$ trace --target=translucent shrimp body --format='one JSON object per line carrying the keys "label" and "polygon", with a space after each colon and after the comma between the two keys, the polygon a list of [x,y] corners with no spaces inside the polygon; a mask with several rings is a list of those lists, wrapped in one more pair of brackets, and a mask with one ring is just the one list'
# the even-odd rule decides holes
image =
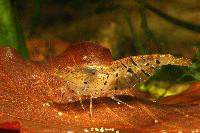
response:
{"label": "translucent shrimp body", "polygon": [[177,58],[169,54],[164,55],[154,54],[152,55],[132,56],[114,61],[109,65],[105,66],[101,65],[97,66],[98,65],[91,66],[93,65],[87,66],[80,66],[68,67],[65,71],[61,71],[57,73],[57,77],[58,76],[62,78],[66,81],[66,85],[71,87],[70,88],[74,93],[80,96],[88,96],[99,97],[104,96],[109,94],[111,90],[122,89],[129,88],[129,87],[137,85],[146,81],[152,75],[153,75],[156,69],[161,67],[161,66],[170,64],[171,65],[189,66],[191,64],[190,60],[183,58]]}
{"label": "translucent shrimp body", "polygon": [[[165,54],[161,55],[157,54],[150,55],[146,55],[132,56],[113,61],[109,50],[93,43],[85,43],[79,44],[68,50],[65,55],[54,61],[58,64],[63,64],[65,65],[60,66],[60,69],[56,69],[55,76],[59,78],[62,82],[59,90],[62,92],[61,97],[59,102],[69,102],[80,101],[82,107],[85,111],[85,109],[82,103],[82,97],[90,97],[90,115],[92,115],[92,98],[96,98],[105,96],[110,97],[114,100],[122,103],[130,107],[131,106],[118,99],[114,98],[115,91],[119,89],[125,89],[133,87],[148,80],[150,76],[152,76],[157,68],[160,68],[161,66],[171,64],[169,65],[190,66],[191,64],[191,60],[184,58],[177,58],[169,54]],[[67,61],[63,63],[63,58]]]}

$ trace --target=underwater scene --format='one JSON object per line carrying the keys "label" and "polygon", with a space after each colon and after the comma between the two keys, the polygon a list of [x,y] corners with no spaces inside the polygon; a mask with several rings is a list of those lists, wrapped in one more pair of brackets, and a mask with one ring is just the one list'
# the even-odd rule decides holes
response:
{"label": "underwater scene", "polygon": [[122,0],[28,0],[0,0],[0,133],[151,133],[195,133],[200,132],[200,15],[200,7],[199,0]]}

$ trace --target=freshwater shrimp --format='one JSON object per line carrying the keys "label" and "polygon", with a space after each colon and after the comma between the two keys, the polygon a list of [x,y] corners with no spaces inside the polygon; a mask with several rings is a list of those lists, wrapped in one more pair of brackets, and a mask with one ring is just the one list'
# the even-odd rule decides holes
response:
{"label": "freshwater shrimp", "polygon": [[[146,55],[132,56],[120,59],[115,61],[111,61],[108,63],[99,64],[94,62],[90,62],[85,64],[75,64],[72,66],[65,66],[64,69],[56,69],[55,75],[64,81],[61,87],[63,95],[62,96],[62,101],[71,102],[79,100],[82,108],[85,110],[82,101],[82,97],[87,96],[90,98],[90,116],[92,116],[92,99],[105,96],[111,98],[116,101],[124,104],[131,108],[132,106],[118,99],[114,96],[116,90],[129,88],[145,82],[147,80],[154,74],[156,69],[161,68],[161,66],[171,64],[169,65],[190,66],[191,64],[191,60],[184,58],[178,58],[173,56],[169,54],[154,54],[150,55]],[[88,56],[83,56],[83,60],[87,60]]]}

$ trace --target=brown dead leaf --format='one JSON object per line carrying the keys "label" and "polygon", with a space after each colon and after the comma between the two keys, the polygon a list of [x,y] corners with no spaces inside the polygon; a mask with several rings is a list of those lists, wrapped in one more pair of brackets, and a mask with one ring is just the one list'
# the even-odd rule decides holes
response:
{"label": "brown dead leaf", "polygon": [[199,104],[200,102],[200,83],[195,83],[191,85],[186,91],[179,95],[175,96],[171,96],[167,97],[160,101],[161,103],[166,104]]}
{"label": "brown dead leaf", "polygon": [[[123,132],[180,132],[178,131],[187,132],[196,132],[200,130],[200,108],[199,103],[193,104],[176,104],[170,105],[151,102],[138,97],[136,93],[129,89],[125,96],[119,96],[118,98],[124,101],[134,108],[130,108],[122,104],[119,104],[109,98],[103,97],[95,99],[93,103],[93,115],[91,119],[88,114],[89,110],[89,102],[86,98],[83,102],[86,108],[86,112],[82,109],[79,102],[57,104],[49,102],[51,99],[55,99],[59,97],[59,86],[62,82],[52,74],[52,70],[58,67],[62,67],[67,64],[82,63],[80,57],[85,55],[86,52],[94,51],[88,61],[95,59],[95,63],[101,63],[101,59],[105,59],[105,63],[111,60],[109,52],[104,48],[99,47],[95,45],[96,49],[92,49],[92,47],[82,49],[80,48],[79,52],[75,52],[72,50],[78,50],[72,48],[65,53],[48,64],[42,64],[23,60],[19,54],[17,54],[15,50],[8,48],[0,48],[0,107],[0,123],[15,121],[20,122],[24,129],[28,129],[34,132],[65,132],[69,131],[80,132],[95,131],[97,130],[114,132],[118,131]],[[70,54],[71,51],[74,54]]]}

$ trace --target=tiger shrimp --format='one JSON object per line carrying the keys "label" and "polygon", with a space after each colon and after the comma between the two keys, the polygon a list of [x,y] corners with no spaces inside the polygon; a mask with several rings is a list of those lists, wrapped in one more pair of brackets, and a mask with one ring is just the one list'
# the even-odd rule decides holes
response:
{"label": "tiger shrimp", "polygon": [[[118,99],[114,96],[116,90],[124,89],[128,88],[133,87],[146,81],[154,74],[156,69],[160,68],[164,65],[168,65],[190,66],[192,62],[188,59],[184,58],[178,58],[173,56],[169,54],[158,54],[146,55],[132,56],[113,61],[110,58],[110,54],[108,50],[97,45],[93,43],[88,42],[86,43],[81,43],[72,47],[78,52],[74,55],[73,50],[69,50],[63,57],[67,60],[71,60],[62,64],[64,64],[63,66],[59,66],[54,73],[54,75],[61,79],[63,83],[60,87],[62,95],[60,102],[67,102],[80,101],[81,107],[85,110],[82,100],[83,97],[89,97],[90,101],[90,116],[92,116],[92,99],[105,96],[111,98],[119,103],[124,104],[132,109],[132,106]],[[59,57],[54,61],[59,63]]]}

